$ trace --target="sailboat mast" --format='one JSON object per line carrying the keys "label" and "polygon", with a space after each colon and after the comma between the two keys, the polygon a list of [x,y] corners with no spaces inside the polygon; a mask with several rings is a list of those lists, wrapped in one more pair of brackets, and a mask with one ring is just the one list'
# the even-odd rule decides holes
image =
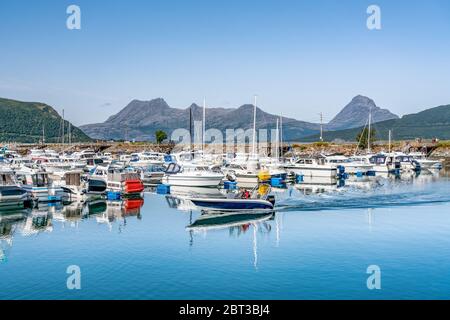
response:
{"label": "sailboat mast", "polygon": [[370,141],[371,133],[371,109],[370,107],[369,113],[368,130],[368,137],[367,148],[367,152],[368,154],[371,153]]}
{"label": "sailboat mast", "polygon": [[205,137],[206,119],[206,98],[204,98],[203,103],[203,114],[202,131],[202,150],[204,153],[205,145]]}
{"label": "sailboat mast", "polygon": [[252,146],[252,155],[255,156],[256,152],[256,117],[257,101],[257,97],[255,94],[254,99],[254,107],[253,124],[253,130],[252,139],[253,137]]}
{"label": "sailboat mast", "polygon": [[389,130],[389,155],[391,152],[391,130]]}
{"label": "sailboat mast", "polygon": [[281,150],[280,157],[283,157],[283,119],[281,115],[280,118],[280,140]]}
{"label": "sailboat mast", "polygon": [[189,124],[190,140],[190,150],[192,154],[193,152],[193,135],[192,118],[192,105],[189,109]]}
{"label": "sailboat mast", "polygon": [[277,119],[276,124],[276,151],[275,155],[277,160],[279,159],[279,119]]}
{"label": "sailboat mast", "polygon": [[321,111],[320,116],[320,141],[323,142],[323,114]]}

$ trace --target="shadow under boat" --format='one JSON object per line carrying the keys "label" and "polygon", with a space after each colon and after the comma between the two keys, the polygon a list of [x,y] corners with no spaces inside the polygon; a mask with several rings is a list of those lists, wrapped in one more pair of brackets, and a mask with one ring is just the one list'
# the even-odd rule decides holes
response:
{"label": "shadow under boat", "polygon": [[186,231],[204,231],[218,229],[224,229],[232,227],[237,227],[249,224],[254,224],[263,222],[273,220],[275,216],[275,211],[269,212],[265,211],[263,212],[204,212],[192,223],[186,227]]}

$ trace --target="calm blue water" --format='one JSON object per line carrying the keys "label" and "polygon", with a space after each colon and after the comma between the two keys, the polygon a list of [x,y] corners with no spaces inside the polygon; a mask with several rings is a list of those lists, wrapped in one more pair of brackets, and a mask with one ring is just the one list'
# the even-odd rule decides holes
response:
{"label": "calm blue water", "polygon": [[[357,182],[338,189],[326,186],[311,186],[277,191],[277,201],[281,209],[274,216],[230,217],[222,220],[198,219],[201,214],[172,199],[146,192],[142,209],[132,209],[140,203],[94,203],[90,205],[43,207],[38,210],[0,214],[0,299],[7,299],[385,299],[431,298],[450,299],[450,181],[446,178],[421,176],[401,180],[383,179],[367,182]],[[366,285],[367,275],[366,270],[369,265],[378,265],[381,270],[381,290],[369,290]],[[81,268],[81,290],[68,290],[66,268],[75,264]],[[193,223],[194,229],[185,228]]]}

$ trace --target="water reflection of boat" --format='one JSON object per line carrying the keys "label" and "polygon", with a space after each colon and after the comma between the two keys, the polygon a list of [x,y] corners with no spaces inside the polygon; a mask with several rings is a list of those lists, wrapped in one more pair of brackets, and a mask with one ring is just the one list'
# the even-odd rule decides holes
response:
{"label": "water reflection of boat", "polygon": [[240,226],[257,223],[273,219],[276,213],[272,212],[238,213],[234,212],[232,213],[228,212],[220,213],[204,213],[197,218],[193,223],[186,227],[187,230],[192,231],[202,231],[216,229],[220,229]]}
{"label": "water reflection of boat", "polygon": [[141,215],[140,211],[144,203],[144,199],[126,199],[119,201],[107,201],[107,210],[101,214],[96,214],[96,219],[97,223],[107,225],[110,231],[112,230],[112,223],[118,220],[123,222],[118,226],[120,231],[127,223],[127,218],[134,216],[141,220]]}
{"label": "water reflection of boat", "polygon": [[301,192],[306,195],[311,194],[315,194],[329,192],[334,192],[345,186],[346,182],[343,180],[339,180],[334,177],[309,177],[305,176],[303,182],[294,185],[295,188]]}
{"label": "water reflection of boat", "polygon": [[48,209],[39,209],[35,208],[27,217],[25,224],[22,230],[22,236],[29,236],[38,234],[42,232],[53,232],[52,216]]}
{"label": "water reflection of boat", "polygon": [[358,177],[353,175],[346,179],[344,184],[348,187],[352,187],[354,188],[370,190],[374,185],[376,183],[376,179],[372,179],[371,177],[367,176]]}
{"label": "water reflection of boat", "polygon": [[144,203],[144,199],[138,198],[140,199],[127,199],[120,201],[107,201],[107,207],[108,215],[117,218],[123,218],[127,216],[135,216],[140,217],[140,211]]}

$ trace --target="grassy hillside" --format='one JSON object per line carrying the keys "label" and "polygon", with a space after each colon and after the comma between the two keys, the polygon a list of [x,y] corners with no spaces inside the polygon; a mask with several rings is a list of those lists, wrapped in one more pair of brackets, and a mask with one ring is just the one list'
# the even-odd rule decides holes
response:
{"label": "grassy hillside", "polygon": [[[450,140],[450,105],[446,105],[433,108],[414,114],[406,115],[399,119],[389,120],[377,123],[373,125],[377,132],[376,136],[378,140],[387,140],[389,130],[392,130],[393,139],[398,140],[409,140],[417,138],[428,139],[437,138],[443,140]],[[336,139],[340,139],[348,141],[355,141],[356,136],[362,129],[361,127],[353,129],[324,132],[324,141],[332,141]],[[318,134],[303,139],[303,141],[317,141],[319,138]]]}
{"label": "grassy hillside", "polygon": [[[28,102],[24,102],[0,98],[0,141],[11,141],[27,143],[32,143],[39,142],[42,138],[43,126],[45,129],[45,136],[46,142],[59,142],[61,135],[61,126],[62,120],[58,113],[50,106],[40,103]],[[82,142],[91,140],[89,137],[76,127],[72,126],[72,142]],[[66,130],[69,126],[69,122],[65,120],[65,126]],[[66,140],[68,132],[66,131]]]}

